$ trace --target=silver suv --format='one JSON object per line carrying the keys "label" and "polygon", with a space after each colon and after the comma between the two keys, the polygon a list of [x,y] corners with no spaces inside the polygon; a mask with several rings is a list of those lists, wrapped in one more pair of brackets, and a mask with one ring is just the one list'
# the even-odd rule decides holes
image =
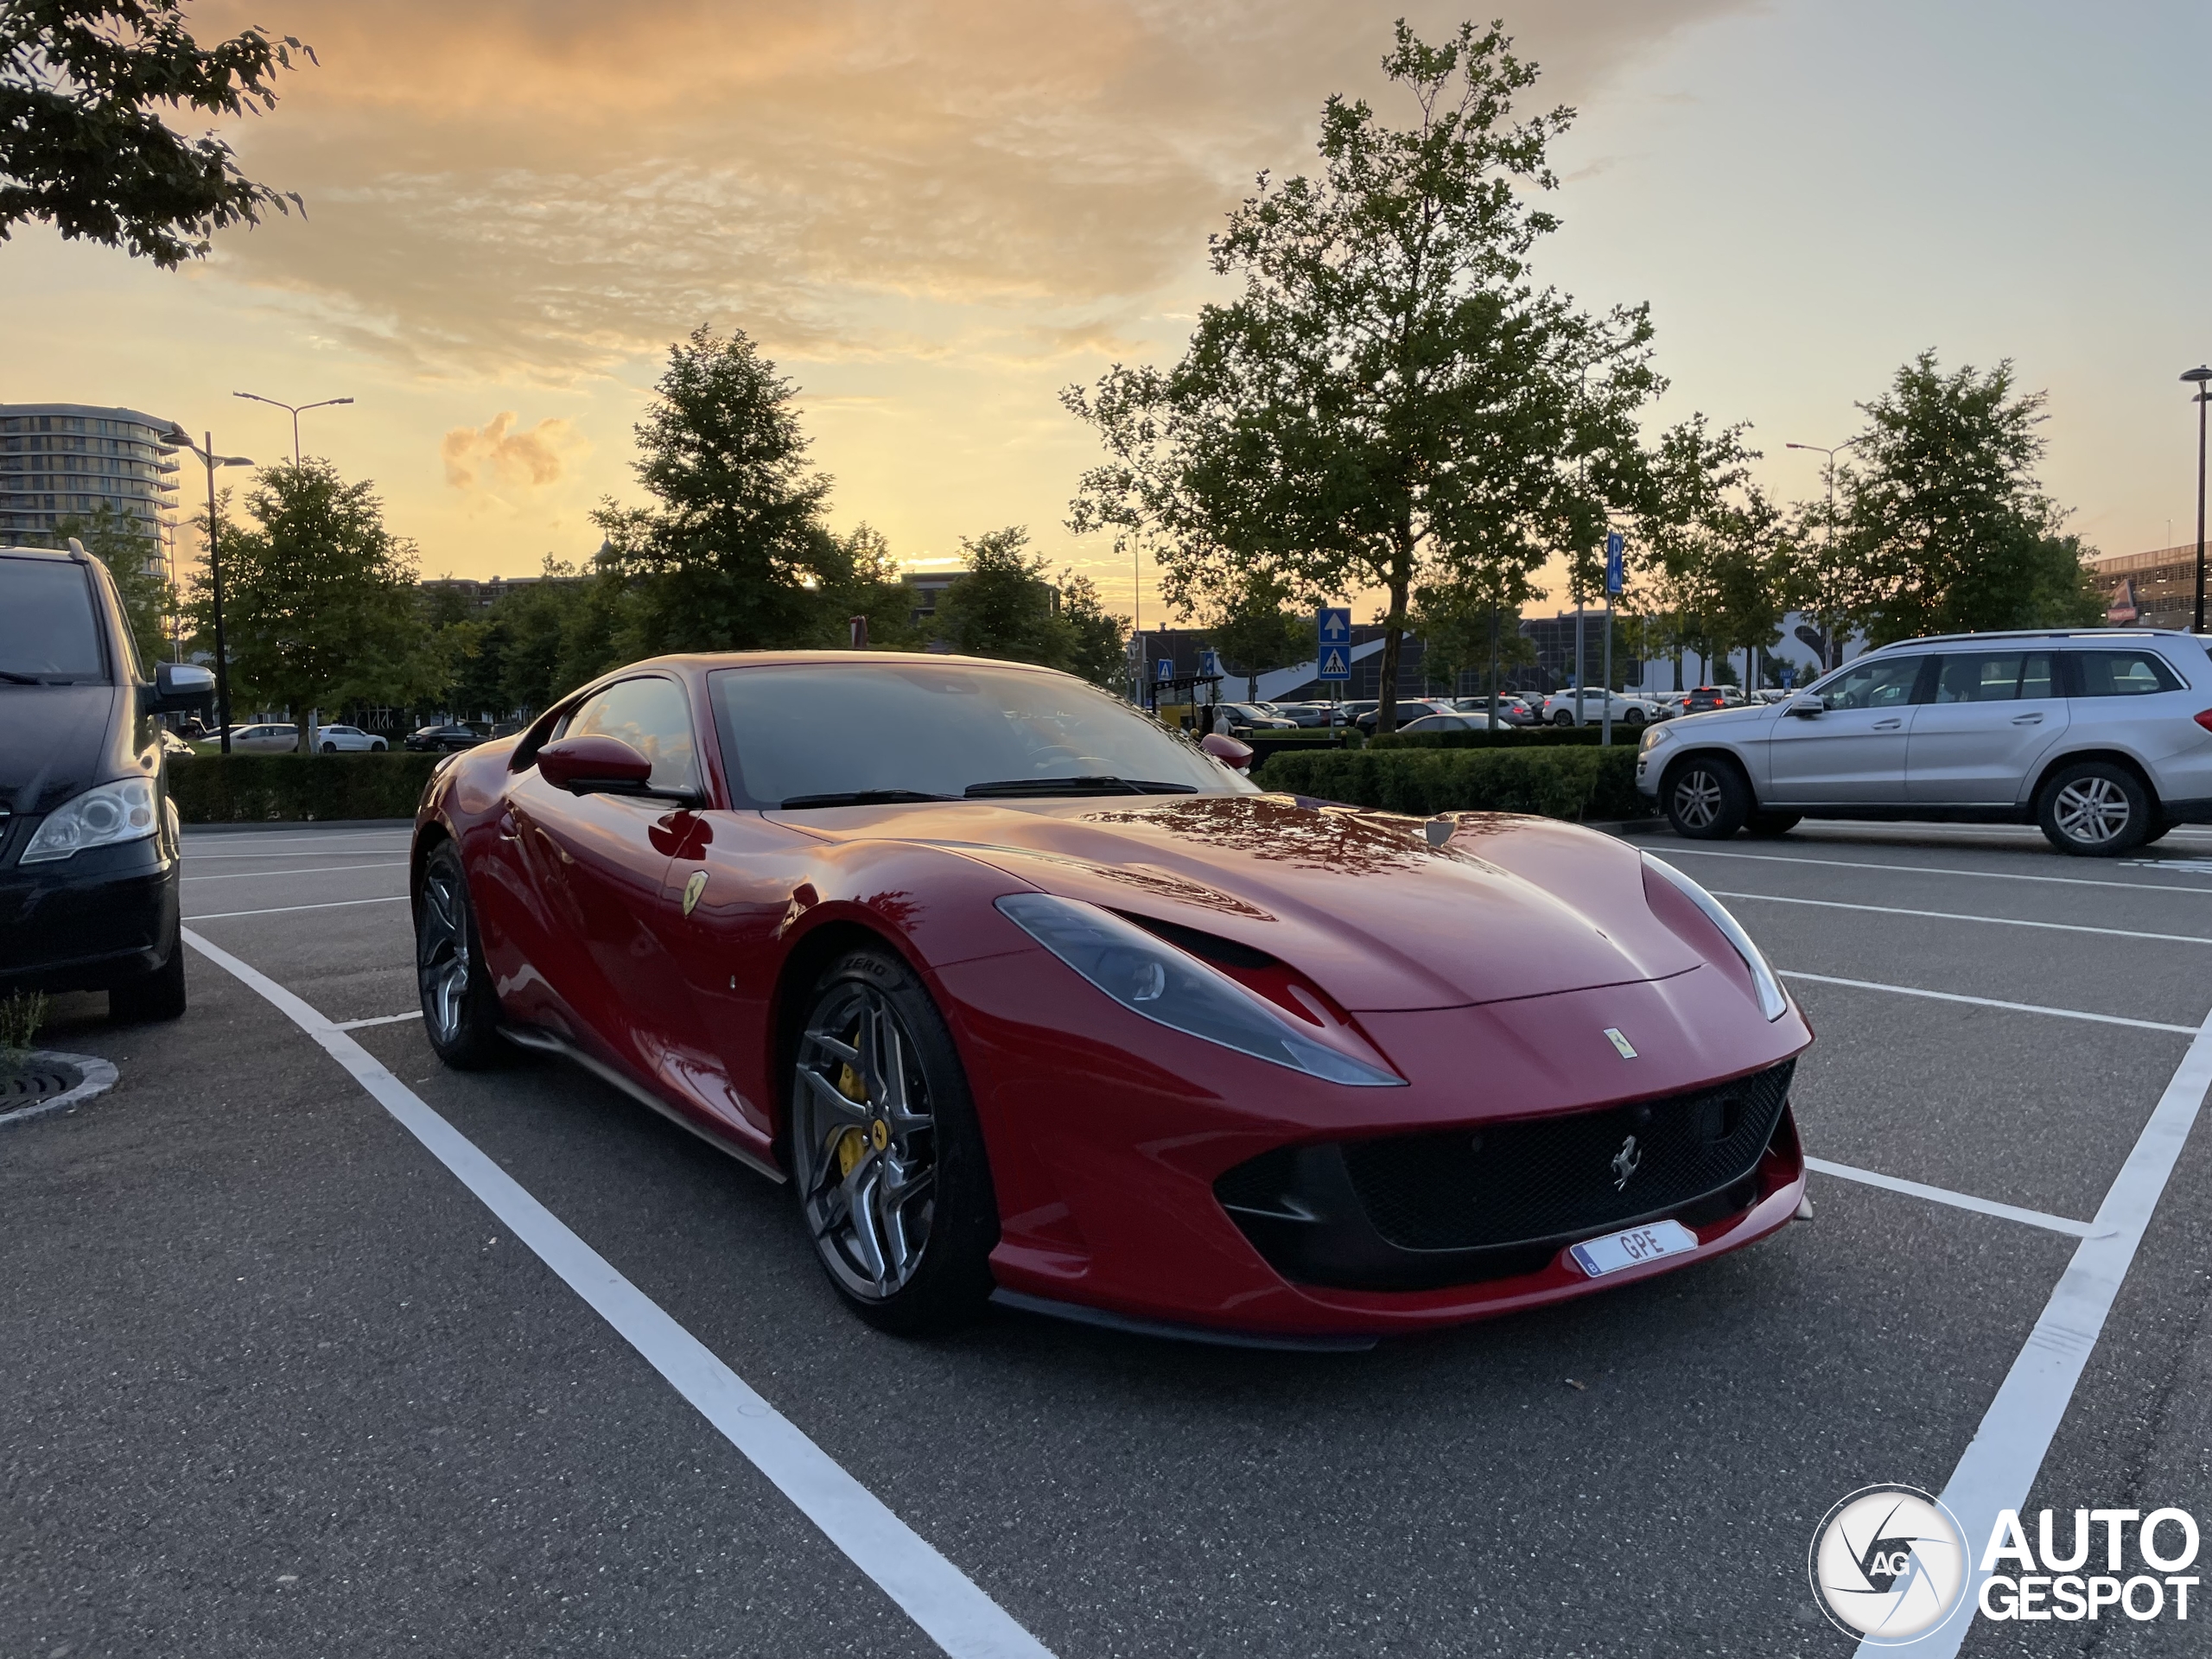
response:
{"label": "silver suv", "polygon": [[2053,845],[2071,855],[2115,855],[2157,839],[2178,823],[2212,823],[2212,660],[2202,640],[2184,632],[2148,630],[1989,633],[1916,639],[1874,650],[1777,704],[1718,710],[1653,726],[1641,740],[1636,781],[1682,835],[1700,839],[1784,832],[1804,817],[2037,823]]}

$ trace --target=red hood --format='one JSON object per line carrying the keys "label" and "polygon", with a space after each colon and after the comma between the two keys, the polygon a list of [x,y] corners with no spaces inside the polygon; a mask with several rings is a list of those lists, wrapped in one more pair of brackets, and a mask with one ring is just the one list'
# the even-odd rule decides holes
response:
{"label": "red hood", "polygon": [[1351,1012],[1446,1007],[1668,977],[1699,965],[1700,956],[1650,912],[1637,851],[1614,839],[1547,819],[1470,814],[1445,847],[1431,848],[1421,820],[1348,809],[1304,807],[1281,795],[1062,800],[1042,804],[959,803],[772,816],[831,839],[896,839],[944,848],[991,866],[1039,889],[1228,937],[1294,965]]}

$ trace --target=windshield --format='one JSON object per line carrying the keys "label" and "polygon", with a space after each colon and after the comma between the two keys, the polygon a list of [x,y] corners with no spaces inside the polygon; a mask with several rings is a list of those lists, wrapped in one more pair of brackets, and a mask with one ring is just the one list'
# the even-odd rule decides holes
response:
{"label": "windshield", "polygon": [[26,683],[105,682],[108,677],[89,583],[85,570],[73,562],[0,556],[0,686]]}
{"label": "windshield", "polygon": [[848,804],[850,797],[961,798],[970,791],[1003,785],[1002,797],[1112,791],[1116,779],[1180,792],[1255,793],[1256,787],[1126,704],[1065,675],[917,660],[911,664],[766,665],[717,671],[709,678],[734,805],[760,808],[790,803]]}

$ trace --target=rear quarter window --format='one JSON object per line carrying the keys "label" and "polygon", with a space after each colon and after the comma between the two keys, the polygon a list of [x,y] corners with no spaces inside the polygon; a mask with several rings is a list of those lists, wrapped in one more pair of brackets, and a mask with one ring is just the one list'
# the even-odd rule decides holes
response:
{"label": "rear quarter window", "polygon": [[2145,696],[2184,689],[2184,682],[2158,652],[2143,649],[2080,651],[2069,653],[2072,696],[2084,697]]}

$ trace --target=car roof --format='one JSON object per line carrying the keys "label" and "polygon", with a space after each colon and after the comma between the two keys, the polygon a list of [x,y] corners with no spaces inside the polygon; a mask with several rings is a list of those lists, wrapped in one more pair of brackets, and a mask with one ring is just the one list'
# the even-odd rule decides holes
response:
{"label": "car roof", "polygon": [[1873,648],[1862,656],[1896,652],[1934,645],[1999,645],[2025,640],[2107,642],[2114,640],[2182,640],[2202,644],[2186,631],[2144,628],[2105,628],[2098,629],[2031,629],[1919,637]]}
{"label": "car roof", "polygon": [[65,550],[25,546],[0,546],[0,556],[21,557],[54,563],[78,563],[75,554]]}

